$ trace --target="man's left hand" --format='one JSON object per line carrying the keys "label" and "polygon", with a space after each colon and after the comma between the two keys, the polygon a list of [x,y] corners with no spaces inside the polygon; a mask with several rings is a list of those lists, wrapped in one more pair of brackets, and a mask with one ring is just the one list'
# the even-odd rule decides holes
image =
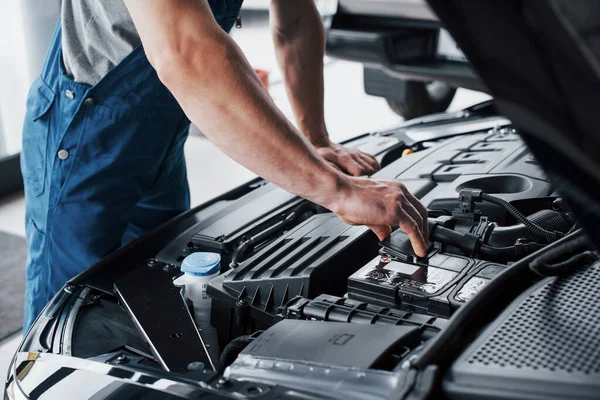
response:
{"label": "man's left hand", "polygon": [[371,175],[380,169],[381,166],[374,156],[361,151],[355,148],[348,148],[342,145],[328,141],[323,145],[315,145],[317,150],[323,158],[342,171],[350,175],[355,176]]}

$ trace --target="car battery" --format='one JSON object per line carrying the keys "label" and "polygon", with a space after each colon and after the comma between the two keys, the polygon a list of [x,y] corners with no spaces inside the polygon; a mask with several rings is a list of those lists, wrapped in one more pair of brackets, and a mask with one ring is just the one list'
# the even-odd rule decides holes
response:
{"label": "car battery", "polygon": [[391,245],[389,242],[384,244],[379,255],[353,274],[348,281],[348,298],[409,311],[444,317],[450,317],[456,309],[469,300],[486,284],[495,276],[506,268],[506,266],[456,255],[444,254],[436,247],[432,247],[424,258],[416,258],[410,249],[410,242],[406,248]]}

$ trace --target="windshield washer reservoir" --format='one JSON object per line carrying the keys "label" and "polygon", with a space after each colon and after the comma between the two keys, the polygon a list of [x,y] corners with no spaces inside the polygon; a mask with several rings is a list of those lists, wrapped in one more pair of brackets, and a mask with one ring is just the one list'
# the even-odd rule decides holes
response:
{"label": "windshield washer reservoir", "polygon": [[211,303],[211,299],[207,296],[206,291],[207,286],[210,281],[218,276],[220,272],[220,265],[221,257],[219,253],[207,252],[196,252],[189,255],[181,262],[181,271],[185,273],[174,281],[175,285],[185,287],[185,296],[192,301],[194,310],[194,319],[198,327],[205,327],[210,325]]}

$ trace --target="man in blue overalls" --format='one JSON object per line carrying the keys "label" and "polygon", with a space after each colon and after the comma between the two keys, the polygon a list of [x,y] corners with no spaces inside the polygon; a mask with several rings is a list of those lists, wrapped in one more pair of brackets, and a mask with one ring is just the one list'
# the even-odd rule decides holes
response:
{"label": "man in blue overalls", "polygon": [[390,234],[392,225],[398,225],[408,233],[417,254],[424,255],[426,236],[426,209],[398,182],[377,181],[357,177],[375,172],[380,166],[372,156],[329,142],[323,114],[323,74],[324,30],[313,0],[271,0],[273,34],[277,55],[297,121],[298,131],[280,112],[235,43],[226,34],[238,20],[242,0],[62,0],[62,14],[40,77],[33,83],[28,96],[23,138],[22,169],[25,183],[27,240],[29,248],[27,271],[25,326],[26,330],[42,309],[66,281],[114,250],[190,207],[183,148],[191,120],[225,153],[254,172],[283,188],[332,210],[348,223],[369,225],[381,239]]}

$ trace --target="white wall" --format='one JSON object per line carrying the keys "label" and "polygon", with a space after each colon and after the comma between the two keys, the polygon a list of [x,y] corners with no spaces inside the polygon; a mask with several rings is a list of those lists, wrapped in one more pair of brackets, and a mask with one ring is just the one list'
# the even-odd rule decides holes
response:
{"label": "white wall", "polygon": [[60,0],[1,0],[0,5],[0,158],[5,155],[19,152],[21,148],[21,135],[26,96],[31,83],[40,72],[50,40],[60,12]]}

